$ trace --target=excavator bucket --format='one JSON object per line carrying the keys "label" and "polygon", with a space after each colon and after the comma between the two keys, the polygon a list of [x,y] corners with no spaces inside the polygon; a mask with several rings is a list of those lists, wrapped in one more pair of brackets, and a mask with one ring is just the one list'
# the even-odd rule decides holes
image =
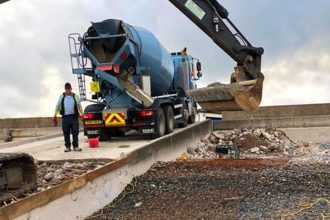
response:
{"label": "excavator bucket", "polygon": [[14,196],[17,196],[28,191],[37,188],[37,168],[34,162],[33,157],[27,154],[23,153],[0,153],[0,202],[6,201]]}
{"label": "excavator bucket", "polygon": [[234,111],[241,110],[248,111],[252,111],[257,109],[261,103],[263,82],[264,78],[261,72],[258,79],[249,80],[241,81],[229,84],[213,83],[207,87],[198,89],[190,90],[186,93],[205,110],[211,112]]}

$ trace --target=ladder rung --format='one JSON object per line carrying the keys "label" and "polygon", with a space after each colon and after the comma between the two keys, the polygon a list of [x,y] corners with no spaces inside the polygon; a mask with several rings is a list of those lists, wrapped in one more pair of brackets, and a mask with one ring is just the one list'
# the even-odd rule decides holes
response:
{"label": "ladder rung", "polygon": [[71,54],[71,57],[76,58],[81,56],[81,53],[76,53],[78,54]]}
{"label": "ladder rung", "polygon": [[74,74],[82,74],[86,73],[85,69],[81,68],[74,68],[73,71]]}

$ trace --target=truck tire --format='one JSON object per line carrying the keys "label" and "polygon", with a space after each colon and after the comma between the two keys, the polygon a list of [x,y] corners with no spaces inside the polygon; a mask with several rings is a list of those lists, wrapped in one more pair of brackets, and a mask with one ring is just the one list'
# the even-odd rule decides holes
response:
{"label": "truck tire", "polygon": [[174,129],[174,114],[172,106],[168,105],[164,106],[163,109],[165,117],[165,133],[168,134],[172,133]]}
{"label": "truck tire", "polygon": [[105,129],[104,129],[100,131],[99,140],[100,141],[107,141],[111,140],[111,135],[109,131]]}
{"label": "truck tire", "polygon": [[165,135],[166,125],[164,112],[162,108],[159,108],[157,112],[156,121],[156,130],[157,134],[153,135],[153,138],[156,138],[161,137]]}
{"label": "truck tire", "polygon": [[180,118],[178,124],[177,122],[178,126],[178,127],[182,128],[187,126],[188,124],[189,114],[187,104],[184,103],[182,109],[182,115],[183,115],[181,119]]}
{"label": "truck tire", "polygon": [[125,131],[118,129],[120,128],[116,128],[112,130],[112,135],[116,137],[121,137],[125,136]]}
{"label": "truck tire", "polygon": [[189,124],[193,124],[196,120],[197,111],[195,107],[192,107],[192,114],[193,115],[189,116],[188,121]]}

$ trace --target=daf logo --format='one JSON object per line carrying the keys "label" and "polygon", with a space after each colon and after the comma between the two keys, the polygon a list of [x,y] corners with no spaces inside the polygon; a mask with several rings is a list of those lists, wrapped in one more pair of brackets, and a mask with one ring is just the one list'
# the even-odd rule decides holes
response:
{"label": "daf logo", "polygon": [[152,129],[142,129],[142,133],[146,134],[153,133],[154,133],[154,128],[150,128]]}

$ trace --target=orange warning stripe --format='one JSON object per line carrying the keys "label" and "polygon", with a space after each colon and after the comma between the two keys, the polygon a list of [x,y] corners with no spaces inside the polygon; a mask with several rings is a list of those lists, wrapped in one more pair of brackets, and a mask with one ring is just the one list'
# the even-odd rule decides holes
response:
{"label": "orange warning stripe", "polygon": [[104,117],[105,121],[105,126],[124,126],[126,125],[125,118],[125,114],[120,112],[118,113],[105,113]]}

